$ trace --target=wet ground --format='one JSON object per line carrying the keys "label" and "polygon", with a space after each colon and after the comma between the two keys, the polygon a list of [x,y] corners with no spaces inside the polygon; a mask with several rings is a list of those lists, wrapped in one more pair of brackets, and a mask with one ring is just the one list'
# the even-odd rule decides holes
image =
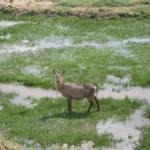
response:
{"label": "wet ground", "polygon": [[[99,122],[96,127],[99,134],[108,133],[112,134],[115,139],[121,141],[112,148],[103,148],[109,150],[119,150],[125,148],[122,150],[133,150],[138,142],[141,135],[141,129],[145,126],[150,124],[150,121],[143,116],[146,104],[150,104],[150,87],[134,86],[131,84],[133,77],[132,75],[128,73],[128,68],[122,66],[118,63],[116,66],[112,65],[111,69],[127,72],[121,77],[110,74],[105,75],[105,81],[99,90],[97,96],[99,100],[104,99],[111,98],[114,100],[121,100],[127,98],[131,100],[137,100],[143,102],[143,106],[138,110],[136,110],[124,122],[111,119]],[[10,54],[22,54],[26,52],[39,52],[40,50],[47,49],[60,50],[63,48],[95,48],[100,54],[105,48],[112,50],[122,57],[134,59],[139,59],[129,49],[130,44],[138,44],[145,45],[150,43],[150,38],[147,36],[133,36],[129,38],[125,38],[121,40],[119,40],[110,36],[104,41],[99,42],[95,40],[90,40],[84,39],[80,41],[76,41],[70,36],[66,37],[64,36],[52,35],[37,39],[32,41],[25,39],[17,43],[11,44],[1,44],[0,49],[0,55],[9,56],[3,59],[8,59]],[[14,98],[10,99],[10,102],[15,105],[24,106],[31,109],[36,105],[36,100],[46,97],[56,99],[63,96],[57,91],[49,89],[35,88],[31,87],[27,87],[20,84],[10,83],[8,84],[0,83],[0,91],[7,93],[15,93]],[[47,69],[40,67],[36,64],[29,64],[23,66],[20,72],[26,75],[40,77],[45,76]],[[69,146],[67,143],[62,146],[55,145],[51,145],[46,149],[86,149],[93,149],[93,142],[86,142],[78,146]],[[0,20],[0,28],[3,29],[27,23],[23,21],[18,21]],[[58,57],[62,60],[76,60],[73,54],[64,53],[60,56],[58,55],[53,56],[53,61],[57,61]],[[57,28],[62,31],[68,31],[69,27],[62,25],[58,25]],[[13,34],[7,34],[0,37],[0,39],[9,40]],[[84,64],[80,64],[80,69],[84,71],[86,67]],[[4,110],[4,106],[0,104],[0,111]],[[40,145],[37,144],[37,149],[40,149]]]}

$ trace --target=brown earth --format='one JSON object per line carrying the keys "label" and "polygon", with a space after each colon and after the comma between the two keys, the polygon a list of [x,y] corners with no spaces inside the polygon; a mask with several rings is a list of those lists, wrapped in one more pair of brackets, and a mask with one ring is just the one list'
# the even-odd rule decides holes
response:
{"label": "brown earth", "polygon": [[19,149],[19,145],[13,143],[9,141],[8,141],[5,139],[1,137],[0,138],[0,150],[18,150]]}
{"label": "brown earth", "polygon": [[[14,15],[19,15],[23,14],[28,13],[42,14],[55,15],[55,14],[60,15],[71,15],[75,16],[92,17],[96,17],[100,18],[105,17],[111,18],[109,17],[117,17],[138,16],[138,10],[141,6],[141,5],[137,4],[129,6],[116,7],[106,6],[99,7],[93,6],[83,6],[69,7],[58,5],[55,3],[49,0],[7,0],[0,0],[0,10],[7,11],[12,13],[12,11]],[[145,5],[147,8],[147,6],[150,7],[148,5]],[[144,7],[144,5],[143,4],[142,7]],[[150,15],[149,13],[148,17]]]}

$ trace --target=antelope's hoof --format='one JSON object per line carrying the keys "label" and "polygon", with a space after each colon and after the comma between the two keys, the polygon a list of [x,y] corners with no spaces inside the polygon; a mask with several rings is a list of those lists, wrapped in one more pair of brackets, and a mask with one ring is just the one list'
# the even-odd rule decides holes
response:
{"label": "antelope's hoof", "polygon": [[67,110],[68,114],[69,113],[73,112],[71,110]]}

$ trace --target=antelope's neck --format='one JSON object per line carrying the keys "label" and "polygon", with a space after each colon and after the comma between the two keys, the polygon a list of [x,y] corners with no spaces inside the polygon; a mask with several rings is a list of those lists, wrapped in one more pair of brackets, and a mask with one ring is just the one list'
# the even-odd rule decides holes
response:
{"label": "antelope's neck", "polygon": [[61,92],[64,86],[64,83],[62,82],[60,83],[58,83],[57,86],[58,91],[60,91]]}

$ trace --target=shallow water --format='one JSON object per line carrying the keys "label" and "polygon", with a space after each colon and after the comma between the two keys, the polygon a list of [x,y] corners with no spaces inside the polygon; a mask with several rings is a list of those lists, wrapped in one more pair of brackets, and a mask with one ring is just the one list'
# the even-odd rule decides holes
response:
{"label": "shallow water", "polygon": [[150,104],[150,88],[145,88],[138,86],[136,87],[129,87],[126,89],[122,89],[122,90],[118,92],[116,91],[112,91],[112,89],[107,89],[99,90],[98,92],[98,96],[97,94],[98,99],[107,98],[111,98],[116,100],[120,100],[126,98],[127,96],[130,100],[131,99],[137,100],[144,101]]}
{"label": "shallow water", "polygon": [[72,39],[68,38],[65,38],[57,36],[50,36],[52,37],[48,37],[43,39],[38,42],[38,48],[41,49],[52,48],[57,49],[65,47],[72,47],[73,46],[73,42]]}
{"label": "shallow water", "polygon": [[44,74],[44,70],[43,70],[37,66],[33,65],[34,66],[27,66],[24,68],[22,70],[23,73],[37,76],[42,76]]}
{"label": "shallow water", "polygon": [[22,106],[26,106],[24,107],[30,108],[34,106],[35,105],[32,105],[33,100],[30,98],[25,98],[21,96],[17,96],[10,100],[11,103],[19,106],[21,105]]}
{"label": "shallow water", "polygon": [[139,108],[141,109],[135,111],[129,118],[129,119],[124,122],[119,122],[112,119],[107,121],[101,122],[100,121],[97,125],[97,130],[99,134],[101,134],[108,133],[113,135],[115,139],[119,140],[123,140],[122,141],[116,144],[115,147],[111,148],[103,148],[106,150],[134,150],[136,146],[137,143],[138,145],[138,141],[141,135],[141,133],[140,128],[141,128],[145,126],[150,124],[150,120],[145,118],[144,119],[143,113],[144,115],[144,107]]}
{"label": "shallow water", "polygon": [[11,38],[11,36],[12,35],[8,34],[4,36],[0,36],[0,39],[7,39],[7,40]]}
{"label": "shallow water", "polygon": [[0,111],[4,108],[1,104],[0,106]]}
{"label": "shallow water", "polygon": [[35,88],[27,87],[21,85],[13,84],[0,84],[0,89],[2,92],[9,93],[15,93],[23,97],[32,97],[36,99],[39,99],[45,97],[57,98],[61,97],[61,94],[56,91],[52,90],[47,90],[39,88]]}
{"label": "shallow water", "polygon": [[[130,99],[141,100],[139,101],[144,101],[150,104],[150,88],[145,88],[138,86],[136,87],[130,87],[124,90],[117,92],[118,91],[113,91],[110,89],[103,89],[98,91],[98,96],[97,94],[98,99],[106,98],[110,98],[118,100],[121,100],[127,97]],[[47,90],[39,88],[33,88],[20,85],[14,84],[2,84],[1,82],[0,86],[0,90],[3,92],[8,93],[16,93],[24,97],[32,97],[37,99],[45,97],[56,98],[62,97],[62,95],[58,92],[54,90]]]}
{"label": "shallow water", "polygon": [[127,48],[128,43],[150,43],[150,39],[149,37],[143,38],[145,37],[139,38],[141,37],[135,37],[127,39],[121,40],[109,40],[108,42],[104,43],[100,43],[93,41],[83,41],[79,43],[75,44],[73,38],[69,37],[67,38],[59,36],[50,36],[42,39],[33,43],[31,43],[27,40],[23,40],[20,44],[6,45],[7,44],[1,45],[0,49],[0,53],[5,53],[7,54],[15,52],[20,53],[29,52],[33,52],[44,49],[51,49],[49,48],[55,49],[59,49],[67,47],[77,47],[75,48],[82,47],[92,47],[100,50],[106,48],[110,48],[116,52],[124,56],[131,57],[133,57],[133,55],[129,53],[128,49]]}
{"label": "shallow water", "polygon": [[12,21],[4,20],[0,20],[0,28],[4,28],[12,26],[19,24],[24,23],[23,21]]}

